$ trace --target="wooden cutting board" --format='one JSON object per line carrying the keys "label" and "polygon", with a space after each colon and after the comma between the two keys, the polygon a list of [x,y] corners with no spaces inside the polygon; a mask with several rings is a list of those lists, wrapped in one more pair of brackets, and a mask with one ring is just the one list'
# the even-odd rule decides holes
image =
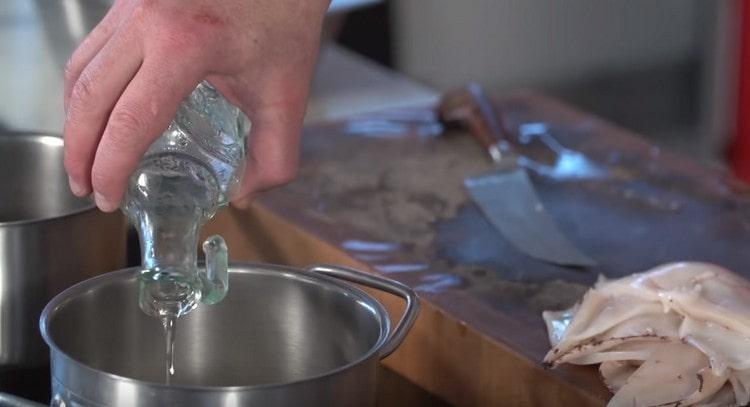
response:
{"label": "wooden cutting board", "polygon": [[[545,206],[572,242],[601,264],[590,270],[565,268],[543,263],[517,252],[484,218],[462,188],[462,179],[491,169],[485,154],[466,133],[439,130],[428,108],[402,109],[305,129],[303,154],[298,181],[262,195],[249,211],[228,210],[218,215],[205,232],[224,234],[233,260],[255,260],[301,266],[322,262],[352,266],[402,281],[418,291],[424,303],[418,322],[401,348],[383,363],[425,389],[456,405],[526,405],[565,406],[604,405],[609,396],[593,367],[564,367],[548,371],[539,363],[549,347],[540,311],[571,306],[601,274],[614,278],[672,261],[697,260],[717,263],[750,277],[750,192],[721,169],[708,167],[650,144],[637,135],[543,96],[524,93],[496,99],[499,111],[510,130],[529,123],[544,123],[555,141],[567,149],[565,161],[538,138],[518,147],[534,164],[530,174]],[[376,293],[396,319],[403,307],[398,298]],[[598,170],[582,178],[582,161]]]}

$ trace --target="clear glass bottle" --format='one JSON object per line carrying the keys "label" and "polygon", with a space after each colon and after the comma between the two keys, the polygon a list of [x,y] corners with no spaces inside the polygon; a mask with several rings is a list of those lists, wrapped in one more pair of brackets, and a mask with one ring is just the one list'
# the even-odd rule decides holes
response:
{"label": "clear glass bottle", "polygon": [[214,88],[206,82],[201,82],[179,107],[175,117],[165,132],[151,146],[130,179],[123,206],[123,210],[137,230],[140,239],[143,269],[140,276],[139,304],[145,313],[158,317],[177,317],[195,308],[199,302],[212,304],[223,300],[228,288],[228,253],[223,239],[217,235],[208,238],[202,245],[205,256],[205,268],[199,267],[197,260],[198,233],[205,222],[211,218],[219,208],[227,204],[232,190],[240,181],[244,168],[249,121],[239,109],[231,104]]}

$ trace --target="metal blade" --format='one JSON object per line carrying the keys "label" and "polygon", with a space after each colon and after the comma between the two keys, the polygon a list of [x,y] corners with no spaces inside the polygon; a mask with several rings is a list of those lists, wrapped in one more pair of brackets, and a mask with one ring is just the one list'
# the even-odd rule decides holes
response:
{"label": "metal blade", "polygon": [[504,170],[466,179],[464,183],[471,196],[491,223],[520,251],[532,257],[555,264],[567,266],[594,266],[596,262],[575,248],[559,230],[541,203],[532,186],[531,181],[524,169],[516,166]]}

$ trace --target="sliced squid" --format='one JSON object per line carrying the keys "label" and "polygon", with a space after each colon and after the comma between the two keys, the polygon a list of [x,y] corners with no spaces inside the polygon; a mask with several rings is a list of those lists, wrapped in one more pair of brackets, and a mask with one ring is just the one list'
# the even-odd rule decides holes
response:
{"label": "sliced squid", "polygon": [[607,386],[614,394],[608,406],[742,406],[750,403],[750,283],[740,276],[718,266],[702,263],[673,263],[616,280],[601,279],[584,296],[581,302],[570,309],[561,311],[545,311],[543,315],[552,347],[543,360],[546,365],[554,367],[564,363],[579,364],[597,364]]}

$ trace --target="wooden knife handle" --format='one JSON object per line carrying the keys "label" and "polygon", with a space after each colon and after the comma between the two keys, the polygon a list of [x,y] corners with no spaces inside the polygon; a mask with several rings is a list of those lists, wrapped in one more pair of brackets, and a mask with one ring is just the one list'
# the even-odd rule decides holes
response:
{"label": "wooden knife handle", "polygon": [[481,86],[475,83],[471,83],[466,86],[446,93],[441,100],[438,109],[439,118],[445,123],[458,125],[469,130],[473,137],[486,149],[494,148],[499,141],[508,141],[508,136],[501,119],[496,112],[493,104],[486,95]]}

